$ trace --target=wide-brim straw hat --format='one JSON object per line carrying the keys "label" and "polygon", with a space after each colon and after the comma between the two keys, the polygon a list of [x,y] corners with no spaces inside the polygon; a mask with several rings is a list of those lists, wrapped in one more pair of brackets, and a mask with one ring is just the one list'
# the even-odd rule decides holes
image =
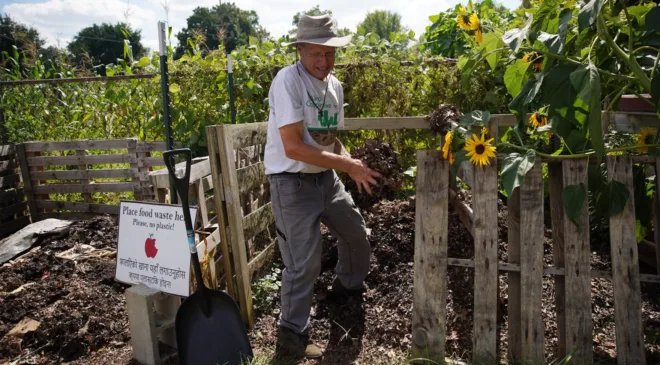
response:
{"label": "wide-brim straw hat", "polygon": [[299,20],[296,36],[296,41],[285,44],[286,46],[302,43],[306,43],[315,44],[333,47],[343,47],[349,44],[352,37],[352,35],[341,37],[338,33],[330,14],[326,14],[315,16],[304,14]]}

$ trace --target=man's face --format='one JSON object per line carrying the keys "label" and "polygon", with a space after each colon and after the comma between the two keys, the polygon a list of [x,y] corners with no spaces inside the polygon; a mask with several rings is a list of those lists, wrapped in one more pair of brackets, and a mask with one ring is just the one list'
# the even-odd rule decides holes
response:
{"label": "man's face", "polygon": [[334,66],[336,49],[333,47],[311,44],[301,44],[298,48],[301,59],[301,62],[309,73],[316,78],[321,80],[325,79]]}

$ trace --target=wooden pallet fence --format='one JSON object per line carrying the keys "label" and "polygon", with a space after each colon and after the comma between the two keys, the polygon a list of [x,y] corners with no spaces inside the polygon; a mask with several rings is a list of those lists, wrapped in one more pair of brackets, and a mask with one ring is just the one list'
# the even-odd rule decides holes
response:
{"label": "wooden pallet fence", "polygon": [[[509,340],[508,357],[521,364],[539,364],[551,362],[544,353],[544,324],[542,318],[542,275],[555,276],[556,303],[560,359],[574,351],[571,364],[593,364],[591,278],[603,278],[612,281],[615,310],[617,360],[619,364],[645,364],[640,282],[660,283],[660,275],[640,274],[635,229],[634,203],[630,198],[624,210],[610,219],[612,271],[590,270],[589,224],[587,204],[585,199],[579,229],[565,214],[561,197],[564,186],[583,184],[588,187],[587,159],[578,159],[549,164],[550,192],[555,266],[543,266],[543,196],[542,163],[538,161],[525,177],[514,204],[520,206],[519,225],[526,228],[515,230],[517,245],[511,245],[511,235],[507,254],[517,256],[512,262],[497,262],[497,162],[484,168],[474,167],[475,185],[472,189],[473,213],[462,222],[473,222],[474,259],[447,258],[446,233],[448,222],[446,211],[451,192],[444,183],[449,173],[439,151],[418,151],[415,247],[415,281],[413,291],[413,348],[415,355],[444,364],[447,283],[443,279],[448,265],[474,268],[473,362],[497,360],[496,293],[498,276],[501,271],[518,280],[517,292],[509,291],[508,320],[509,338],[516,338],[515,343]],[[647,159],[635,159],[628,156],[606,156],[609,180],[615,179],[625,185],[633,197],[632,163]],[[660,158],[655,158],[653,165],[660,163]]]}
{"label": "wooden pallet fence", "polygon": [[[222,199],[215,199],[223,257],[223,263],[227,280],[227,290],[240,305],[246,323],[251,324],[253,320],[252,315],[250,280],[254,272],[269,262],[276,247],[274,240],[263,242],[264,238],[272,234],[273,217],[270,202],[268,182],[264,172],[263,161],[263,147],[266,141],[267,122],[256,123],[210,126],[206,129],[213,183],[216,190],[224,189]],[[346,118],[343,131],[372,130],[421,130],[430,129],[425,116],[414,117],[354,118]],[[604,113],[603,118],[616,130],[628,132],[638,132],[640,127],[657,125],[657,115],[650,113],[620,113]],[[488,128],[491,133],[495,134],[517,123],[515,116],[508,114],[491,115]],[[470,185],[474,185],[473,171],[467,162],[461,169],[462,176]],[[538,252],[525,252],[529,260],[538,260]],[[538,323],[530,317],[525,319],[526,325],[538,327]],[[461,212],[462,219],[468,220],[466,210]],[[648,162],[656,160],[645,156],[640,159]],[[533,343],[526,343],[527,347],[536,348]],[[484,267],[483,270],[492,271],[492,267]],[[493,347],[491,343],[483,345],[487,348]],[[267,245],[262,251],[257,247]],[[538,273],[531,280],[538,280]],[[515,262],[516,267],[520,267],[520,262]],[[453,191],[449,189],[449,195],[450,199]],[[538,236],[538,232],[527,232]],[[263,237],[255,240],[259,233]],[[533,236],[524,238],[529,241]],[[496,286],[498,280],[493,280]],[[493,252],[486,252],[487,256]]]}
{"label": "wooden pallet fence", "polygon": [[11,234],[30,224],[31,222],[28,212],[28,207],[21,181],[19,166],[15,145],[0,145],[0,239],[6,237]]}
{"label": "wooden pallet fence", "polygon": [[[86,219],[99,214],[118,214],[119,205],[95,203],[94,195],[100,193],[133,193],[136,201],[155,201],[155,195],[149,181],[149,173],[155,166],[164,166],[163,156],[152,156],[153,152],[165,151],[165,142],[139,142],[135,139],[119,139],[117,140],[82,140],[58,142],[27,142],[17,146],[17,153],[26,195],[33,221],[49,218],[72,219]],[[81,194],[81,201],[65,201],[51,198],[53,194],[77,194]]]}

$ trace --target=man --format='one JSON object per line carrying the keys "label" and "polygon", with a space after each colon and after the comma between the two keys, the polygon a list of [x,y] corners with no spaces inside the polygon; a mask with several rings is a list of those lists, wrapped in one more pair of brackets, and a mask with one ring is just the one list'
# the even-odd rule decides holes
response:
{"label": "man", "polygon": [[320,223],[324,224],[338,240],[338,260],[333,290],[347,294],[360,293],[365,289],[364,280],[368,272],[370,256],[370,246],[364,220],[334,170],[340,170],[348,174],[356,183],[360,193],[365,190],[371,195],[371,186],[381,174],[372,170],[357,159],[353,159],[335,135],[336,130],[342,128],[344,121],[343,90],[339,80],[330,74],[334,64],[336,48],[346,46],[350,41],[350,37],[339,37],[330,15],[302,16],[298,26],[296,44],[300,60],[278,72],[269,89],[270,112],[264,163],[269,180],[279,248],[285,268],[282,274],[281,303],[277,352],[278,357],[298,357],[317,358],[322,356],[320,349],[309,341],[309,318],[313,295],[314,284],[321,271],[321,246]]}

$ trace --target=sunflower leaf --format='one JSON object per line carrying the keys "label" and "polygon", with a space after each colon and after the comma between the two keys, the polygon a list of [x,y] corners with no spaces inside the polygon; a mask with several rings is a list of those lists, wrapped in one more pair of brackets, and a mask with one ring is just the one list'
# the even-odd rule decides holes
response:
{"label": "sunflower leaf", "polygon": [[483,35],[482,48],[489,54],[486,59],[492,71],[495,71],[498,63],[501,58],[501,52],[495,52],[496,49],[501,48],[503,44],[500,38],[496,36],[495,32],[490,32]]}
{"label": "sunflower leaf", "polygon": [[503,161],[501,173],[503,187],[509,196],[511,196],[513,190],[522,184],[527,173],[535,165],[536,154],[534,150],[530,149],[524,155],[517,153],[511,153]]}
{"label": "sunflower leaf", "polygon": [[582,212],[584,208],[584,204],[587,194],[587,189],[583,182],[576,185],[566,185],[562,191],[562,199],[565,213],[569,220],[575,224],[578,229],[581,229],[582,225],[581,218]]}
{"label": "sunflower leaf", "polygon": [[616,216],[623,211],[628,200],[630,196],[630,193],[627,188],[624,184],[616,180],[612,180],[608,182],[603,192],[602,191],[603,197],[608,204],[608,212],[610,217]]}
{"label": "sunflower leaf", "polygon": [[506,68],[504,76],[504,80],[507,90],[511,96],[515,98],[519,94],[528,78],[528,74],[527,72],[531,64],[530,62],[526,62],[520,59],[518,59],[513,63]]}
{"label": "sunflower leaf", "polygon": [[518,52],[523,42],[528,36],[530,27],[533,21],[534,16],[530,15],[523,28],[515,28],[508,31],[502,36],[502,41],[506,44],[511,48],[514,53]]}
{"label": "sunflower leaf", "polygon": [[605,0],[592,0],[582,6],[579,12],[578,17],[579,33],[583,30],[592,26],[595,22]]}
{"label": "sunflower leaf", "polygon": [[461,117],[459,121],[459,125],[468,127],[473,125],[476,123],[481,123],[487,126],[490,119],[490,111],[485,111],[475,110],[468,114]]}

